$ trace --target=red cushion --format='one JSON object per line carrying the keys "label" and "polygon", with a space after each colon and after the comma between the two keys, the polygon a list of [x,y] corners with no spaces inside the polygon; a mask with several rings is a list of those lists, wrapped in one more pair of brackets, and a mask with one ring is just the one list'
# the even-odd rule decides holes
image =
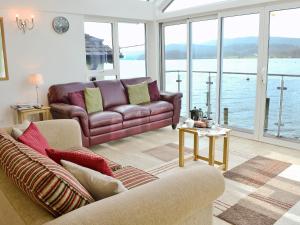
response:
{"label": "red cushion", "polygon": [[64,151],[52,149],[46,149],[46,151],[49,157],[57,163],[61,165],[60,161],[63,160],[69,161],[82,166],[85,167],[92,169],[101,173],[109,176],[113,176],[113,173],[108,164],[103,158],[98,155],[91,152],[84,151],[80,150],[76,151]]}
{"label": "red cushion", "polygon": [[83,91],[80,91],[76,92],[68,93],[68,98],[71,104],[82,108],[85,109],[86,109],[84,97],[84,95]]}
{"label": "red cushion", "polygon": [[157,81],[152,81],[154,82],[148,83],[148,88],[151,101],[151,102],[155,101],[159,101],[160,99],[160,92],[157,85]]}
{"label": "red cushion", "polygon": [[35,150],[40,153],[46,156],[47,156],[46,149],[47,148],[49,148],[49,145],[46,139],[45,138],[41,133],[37,127],[34,123],[31,123],[30,125],[18,139],[19,141]]}

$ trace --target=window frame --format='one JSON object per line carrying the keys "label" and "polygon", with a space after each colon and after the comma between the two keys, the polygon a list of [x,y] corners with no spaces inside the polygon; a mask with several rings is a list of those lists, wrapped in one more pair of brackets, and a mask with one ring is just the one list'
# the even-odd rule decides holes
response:
{"label": "window frame", "polygon": [[273,11],[279,11],[300,8],[300,2],[291,2],[285,3],[279,2],[281,3],[272,3],[256,4],[239,8],[223,9],[206,13],[204,12],[189,16],[182,16],[158,20],[159,25],[160,57],[160,61],[159,68],[161,73],[160,77],[161,81],[161,86],[165,91],[165,77],[164,36],[164,27],[169,25],[192,22],[194,21],[203,20],[203,18],[210,18],[216,15],[219,21],[218,55],[217,88],[217,100],[218,102],[216,111],[218,116],[217,121],[219,121],[220,115],[221,76],[223,67],[221,57],[222,59],[222,51],[223,19],[225,17],[230,17],[256,13],[260,15],[259,53],[258,62],[257,88],[256,93],[257,97],[256,104],[257,108],[255,116],[255,130],[254,134],[245,133],[245,132],[237,130],[232,131],[233,135],[240,137],[262,142],[295,149],[300,149],[300,142],[293,139],[278,139],[274,137],[269,137],[264,135],[263,129],[265,110],[264,112],[266,93],[266,82],[268,70],[263,66],[268,65],[269,48],[265,47],[269,45],[269,31],[270,19],[269,14]]}
{"label": "window frame", "polygon": [[[119,51],[120,53],[119,39],[118,24],[121,23],[141,23],[144,25],[145,47],[145,77],[148,77],[148,68],[147,64],[148,58],[147,50],[148,46],[147,35],[147,25],[146,21],[142,21],[122,20],[109,19],[90,17],[85,17],[84,21],[83,22],[83,27],[86,22],[102,23],[106,23],[111,24],[112,28],[112,44],[114,61],[113,64],[113,69],[105,70],[89,70],[86,66],[86,71],[87,77],[89,80],[91,77],[95,77],[99,80],[104,80],[108,77],[115,77],[115,79],[120,79],[120,64]],[[86,55],[86,48],[84,51],[85,57]],[[86,61],[85,64],[86,65]]]}

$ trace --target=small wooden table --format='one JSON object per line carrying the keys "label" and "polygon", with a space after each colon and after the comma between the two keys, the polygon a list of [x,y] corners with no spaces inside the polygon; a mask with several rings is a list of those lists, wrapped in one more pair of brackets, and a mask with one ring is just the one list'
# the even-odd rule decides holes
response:
{"label": "small wooden table", "polygon": [[[194,161],[201,160],[207,161],[209,165],[214,166],[215,164],[219,166],[219,168],[225,171],[228,169],[229,146],[230,131],[232,131],[230,129],[222,128],[217,128],[216,130],[208,129],[186,128],[179,128],[179,165],[180,167],[184,167],[184,152],[185,148],[184,144],[185,140],[185,133],[193,134],[194,138]],[[209,157],[200,156],[199,153],[199,137],[208,137],[209,139]],[[223,150],[223,160],[222,162],[215,160],[215,146],[216,138],[218,138],[219,137],[224,137]]]}
{"label": "small wooden table", "polygon": [[39,115],[39,119],[42,120],[46,120],[50,119],[50,107],[46,106],[44,106],[39,109],[38,108],[24,109],[20,109],[14,108],[14,109],[17,113],[17,121],[18,123],[22,123],[27,119],[29,115]]}

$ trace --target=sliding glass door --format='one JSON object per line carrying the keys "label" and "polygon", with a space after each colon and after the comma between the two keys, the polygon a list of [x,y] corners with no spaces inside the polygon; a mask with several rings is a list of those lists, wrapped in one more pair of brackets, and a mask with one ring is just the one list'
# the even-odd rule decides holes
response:
{"label": "sliding glass door", "polygon": [[164,71],[165,76],[164,79],[164,87],[166,91],[175,92],[182,92],[183,94],[182,108],[181,115],[186,117],[188,116],[187,107],[188,102],[187,97],[187,51],[187,24],[177,24],[173,25],[168,25],[164,27]]}
{"label": "sliding glass door", "polygon": [[274,136],[282,138],[287,138],[296,140],[300,140],[300,58],[300,30],[296,27],[292,25],[297,21],[300,21],[300,8],[296,9],[273,11],[270,12],[269,45],[268,55],[269,55],[268,65],[267,86],[266,111],[265,123],[264,130],[265,136]]}
{"label": "sliding glass door", "polygon": [[216,104],[217,100],[216,96],[217,66],[217,57],[218,23],[218,19],[212,19],[210,20],[205,20],[193,22],[191,24],[192,33],[191,54],[192,66],[191,77],[191,109],[196,108],[202,110],[206,116],[211,118],[216,119]]}
{"label": "sliding glass door", "polygon": [[232,128],[235,133],[244,137],[290,147],[299,147],[300,137],[300,32],[294,24],[300,20],[300,4],[290,3],[229,12],[224,12],[214,16],[189,19],[184,21],[162,25],[162,57],[163,79],[165,91],[179,91],[183,93],[182,117],[190,117],[189,109],[201,108],[205,115],[212,118],[223,126]]}
{"label": "sliding glass door", "polygon": [[220,120],[222,125],[253,133],[254,131],[256,104],[257,64],[259,37],[259,14],[249,14],[251,15],[246,15],[227,17],[223,18],[222,51],[222,67],[221,82],[220,105]]}

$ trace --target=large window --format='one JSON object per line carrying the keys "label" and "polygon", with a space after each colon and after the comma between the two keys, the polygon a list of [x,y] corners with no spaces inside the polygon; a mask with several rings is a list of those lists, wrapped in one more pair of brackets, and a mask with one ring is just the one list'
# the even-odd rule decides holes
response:
{"label": "large window", "polygon": [[223,29],[222,48],[223,56],[222,60],[223,68],[221,87],[221,124],[253,132],[255,120],[256,102],[257,61],[259,37],[259,14],[252,14],[250,15],[227,17],[223,19]]}
{"label": "large window", "polygon": [[111,22],[113,23],[105,22],[94,22],[88,21],[84,23],[84,29],[86,52],[86,64],[89,78],[95,77],[97,80],[110,79],[120,79],[146,76],[146,36],[145,38],[146,29],[144,23],[125,23]]}
{"label": "large window", "polygon": [[292,10],[270,11],[270,26],[269,49],[267,88],[265,128],[265,134],[279,137],[292,138],[300,140],[300,88],[300,30],[291,25],[300,20],[300,9],[290,9]]}
{"label": "large window", "polygon": [[183,98],[181,116],[188,116],[187,107],[188,102],[187,97],[187,52],[187,24],[178,24],[176,25],[164,26],[164,54],[165,62],[164,60],[165,76],[165,90],[172,92],[183,92]]}
{"label": "large window", "polygon": [[146,76],[145,51],[145,25],[141,23],[137,24],[135,23],[119,23],[118,26],[119,39],[120,59],[120,78],[126,78],[139,77]]}
{"label": "large window", "polygon": [[195,108],[203,110],[205,116],[216,119],[216,95],[217,61],[217,51],[218,29],[218,22],[217,18],[212,20],[206,20],[194,22],[192,24],[192,46],[191,50],[192,70],[191,74],[192,78],[191,87],[191,109]]}
{"label": "large window", "polygon": [[85,22],[84,26],[85,34],[86,56],[86,65],[89,70],[95,70],[99,71],[112,70],[114,67],[114,56],[113,58],[114,52],[113,47],[112,28],[112,24],[110,23]]}

